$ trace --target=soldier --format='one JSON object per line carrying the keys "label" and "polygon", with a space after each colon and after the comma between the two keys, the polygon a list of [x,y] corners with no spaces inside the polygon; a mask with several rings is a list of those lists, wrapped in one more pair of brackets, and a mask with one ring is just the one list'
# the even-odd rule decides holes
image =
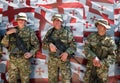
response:
{"label": "soldier", "polygon": [[3,53],[3,44],[2,46],[1,41],[3,37],[4,36],[0,35],[0,60],[1,62],[1,58]]}
{"label": "soldier", "polygon": [[116,53],[117,55],[116,60],[119,65],[120,61],[120,38],[117,40],[116,41],[117,48]]}
{"label": "soldier", "polygon": [[[29,76],[31,72],[30,68],[30,64],[29,59],[33,56],[34,56],[36,52],[39,48],[39,42],[36,35],[32,29],[25,26],[27,21],[27,15],[25,13],[21,12],[18,15],[16,20],[18,24],[18,26],[10,29],[10,30],[7,31],[2,41],[2,43],[6,48],[7,46],[9,53],[10,51],[10,59],[8,69],[9,79],[9,83],[17,83],[18,75],[19,74],[21,82],[22,83],[29,83]],[[23,48],[19,48],[22,46],[23,46]],[[20,40],[22,41],[24,42],[20,42]],[[20,37],[19,38],[19,39],[16,38]],[[26,48],[27,50],[24,49]]]}
{"label": "soldier", "polygon": [[120,56],[120,38],[119,38],[117,46],[117,55]]}
{"label": "soldier", "polygon": [[114,53],[116,48],[116,46],[114,41],[110,36],[109,37],[106,33],[107,30],[111,28],[110,27],[107,20],[101,19],[99,19],[95,24],[96,28],[97,26],[98,31],[94,33],[92,33],[88,36],[86,41],[85,44],[84,49],[86,57],[88,60],[88,62],[86,66],[86,72],[84,78],[84,83],[108,83],[108,73],[109,65],[113,63],[114,61],[115,63],[115,59],[116,57]]}
{"label": "soldier", "polygon": [[[61,14],[55,14],[52,18],[53,24],[53,28],[49,29],[44,38],[42,43],[42,47],[45,49],[48,49],[49,51],[48,69],[48,75],[49,83],[58,83],[59,71],[61,72],[62,79],[62,83],[70,83],[71,76],[70,63],[69,59],[70,55],[74,53],[76,50],[76,45],[75,41],[73,37],[73,35],[67,28],[62,26],[63,20],[63,18]],[[60,47],[63,49],[58,48]]]}

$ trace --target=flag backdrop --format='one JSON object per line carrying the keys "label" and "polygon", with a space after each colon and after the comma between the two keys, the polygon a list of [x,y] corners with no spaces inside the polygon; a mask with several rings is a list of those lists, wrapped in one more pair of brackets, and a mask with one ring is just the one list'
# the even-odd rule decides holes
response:
{"label": "flag backdrop", "polygon": [[[77,44],[77,50],[75,54],[75,56],[79,62],[82,64],[78,64],[75,59],[71,58],[72,81],[72,83],[80,83],[83,81],[83,77],[86,69],[85,68],[86,61],[85,59],[85,55],[83,54],[83,50],[84,42],[86,38],[91,32],[95,32],[96,30],[94,24],[96,20],[102,18],[108,20],[111,26],[111,28],[107,33],[109,34],[117,41],[120,36],[120,1],[118,0],[0,0],[0,34],[3,36],[7,28],[13,27],[17,25],[15,19],[16,19],[16,15],[20,12],[24,12],[27,14],[28,18],[27,26],[34,29],[39,40],[41,44],[41,42],[48,29],[52,28],[52,24],[51,17],[56,13],[64,14],[63,15],[64,21],[63,25],[69,27],[73,34]],[[33,83],[48,83],[48,72],[47,63],[49,56],[48,57],[48,52],[47,50],[43,50],[40,45],[40,48],[34,59],[33,57],[30,61],[32,66],[31,65],[32,72],[30,76],[30,82]],[[5,53],[7,54],[3,54],[2,60],[0,63],[0,83],[8,83],[7,78],[8,80],[7,65],[8,63],[9,65],[9,53],[6,48],[3,48]],[[119,78],[120,80],[120,64],[118,63],[114,63],[116,64],[111,65],[109,69],[109,78],[110,82],[108,83],[120,83]],[[61,75],[59,78],[59,83],[61,79]]]}

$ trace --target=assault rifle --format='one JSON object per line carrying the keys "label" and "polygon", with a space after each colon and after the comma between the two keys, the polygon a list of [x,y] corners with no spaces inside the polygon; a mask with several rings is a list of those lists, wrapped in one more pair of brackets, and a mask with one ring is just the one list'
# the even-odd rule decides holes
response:
{"label": "assault rifle", "polygon": [[[56,52],[55,56],[59,57],[60,54],[64,52],[65,52],[68,47],[65,46],[63,42],[62,43],[60,39],[58,39],[54,40],[51,36],[54,30],[55,29],[53,29],[50,34],[49,34],[47,38],[48,40],[48,42],[52,42],[57,48],[57,52]],[[74,56],[74,53],[70,55],[70,58],[72,58],[79,64],[81,64],[81,62],[77,60]]]}
{"label": "assault rifle", "polygon": [[16,43],[15,41],[17,47],[21,50],[22,50],[23,54],[24,53],[28,52],[28,48],[27,50],[26,45],[23,40],[18,34],[19,33],[13,33],[12,36],[16,39]]}
{"label": "assault rifle", "polygon": [[[65,46],[64,43],[59,40],[61,39],[54,40],[52,37],[48,37],[48,42],[52,42],[57,48],[57,52],[56,52],[55,56],[57,56],[58,58],[61,53],[65,52],[68,47]],[[81,62],[77,60],[74,56],[74,52],[72,55],[71,53],[69,57],[74,59],[78,64],[81,64]]]}
{"label": "assault rifle", "polygon": [[57,48],[57,52],[56,52],[55,56],[59,57],[60,54],[64,52],[65,52],[66,48],[67,49],[65,45],[64,46],[63,42],[60,41],[60,39],[55,40],[51,37],[48,37],[48,41],[53,43]]}

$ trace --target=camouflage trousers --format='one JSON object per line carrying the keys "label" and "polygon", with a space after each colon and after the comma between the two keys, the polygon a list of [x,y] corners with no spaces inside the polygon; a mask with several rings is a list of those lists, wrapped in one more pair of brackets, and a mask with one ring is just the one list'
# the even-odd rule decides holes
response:
{"label": "camouflage trousers", "polygon": [[82,83],[108,83],[108,68],[110,67],[103,65],[100,67],[96,67],[91,64],[90,64],[85,67],[87,68],[86,71],[84,78],[84,82]]}
{"label": "camouflage trousers", "polygon": [[61,59],[59,58],[53,57],[55,56],[50,56],[48,62],[48,77],[49,83],[58,83],[59,75],[61,75],[62,79],[62,83],[70,83],[71,75],[70,64],[69,60],[65,62],[61,61]]}
{"label": "camouflage trousers", "polygon": [[11,55],[10,58],[10,60],[8,68],[8,72],[9,78],[8,79],[9,83],[17,83],[17,80],[20,79],[21,81],[21,83],[29,83],[29,75],[31,71],[30,70],[30,64],[29,60],[24,58],[25,57],[21,57],[17,58]]}

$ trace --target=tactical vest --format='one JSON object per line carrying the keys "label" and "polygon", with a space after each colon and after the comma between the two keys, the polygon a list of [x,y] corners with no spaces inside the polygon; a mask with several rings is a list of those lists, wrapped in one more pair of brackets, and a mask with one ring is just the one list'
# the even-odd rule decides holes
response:
{"label": "tactical vest", "polygon": [[111,47],[103,42],[107,41],[105,40],[106,38],[106,36],[102,37],[95,35],[96,37],[93,39],[92,37],[91,45],[90,46],[92,47],[90,47],[92,51],[96,54],[99,59],[102,59],[107,58],[109,51],[108,49]]}
{"label": "tactical vest", "polygon": [[[17,32],[19,37],[20,35],[20,37],[23,41],[25,44],[24,43],[26,49],[27,48],[29,51],[31,49],[30,45],[30,41],[31,35],[30,28],[25,27],[23,28],[27,28],[25,30],[21,31],[17,29],[18,31]],[[19,48],[16,44],[17,43],[16,38],[12,35],[14,34],[10,34],[9,37],[9,46],[8,50],[12,53],[16,53],[21,54],[24,52],[20,49]],[[16,28],[17,28],[17,27],[16,26]]]}

